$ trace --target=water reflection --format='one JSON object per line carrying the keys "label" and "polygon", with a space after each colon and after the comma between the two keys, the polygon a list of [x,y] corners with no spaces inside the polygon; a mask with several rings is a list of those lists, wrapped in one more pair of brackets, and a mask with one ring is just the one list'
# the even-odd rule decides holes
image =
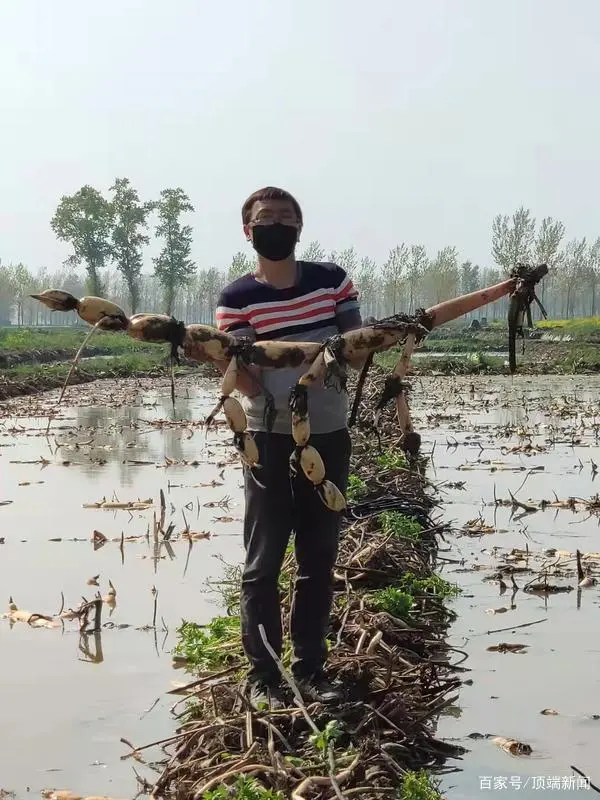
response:
{"label": "water reflection", "polygon": [[89,432],[93,437],[93,443],[89,450],[89,459],[110,461],[118,464],[119,483],[126,488],[134,483],[134,468],[142,465],[130,462],[164,463],[165,457],[175,461],[185,460],[187,451],[185,443],[194,436],[201,435],[198,429],[166,426],[162,429],[150,421],[161,420],[182,423],[188,421],[194,426],[206,416],[191,397],[177,397],[175,415],[168,399],[159,395],[151,402],[140,401],[137,405],[125,405],[117,409],[98,406],[83,406],[76,409],[76,423],[79,428]]}
{"label": "water reflection", "polygon": [[[157,696],[162,698],[173,677],[170,653],[182,618],[206,622],[220,610],[207,588],[223,569],[217,555],[236,565],[242,557],[240,472],[227,429],[219,428],[206,436],[198,424],[214,406],[219,386],[200,381],[189,391],[179,386],[175,415],[172,410],[168,385],[119,386],[119,393],[107,382],[70,389],[66,405],[45,438],[49,402],[38,396],[10,405],[14,415],[0,420],[0,500],[12,501],[2,507],[2,558],[0,562],[0,586],[23,606],[39,612],[57,611],[62,591],[66,608],[79,606],[82,595],[89,594],[88,576],[98,576],[100,594],[106,596],[112,582],[118,594],[114,606],[104,603],[102,630],[79,632],[77,623],[60,630],[42,631],[0,620],[0,651],[3,657],[0,705],[15,742],[28,741],[28,747],[0,751],[0,782],[25,798],[28,788],[37,793],[51,782],[44,768],[61,769],[61,784],[87,795],[127,796],[135,786],[129,764],[122,762],[122,736],[139,741],[158,739],[173,729],[166,700],[154,707]],[[105,498],[126,502],[151,498],[154,506],[145,510],[105,510],[86,507]],[[61,730],[61,737],[50,734],[37,712],[42,706],[53,731]],[[43,754],[40,767],[32,765],[29,752]],[[164,520],[160,520],[160,492],[165,497]],[[230,510],[219,509],[219,503],[228,495]],[[44,681],[39,680],[39,663],[44,663]],[[110,767],[103,771],[92,765],[100,762]],[[155,536],[154,513],[161,529]]]}
{"label": "water reflection", "polygon": [[79,651],[83,654],[84,658],[79,658],[80,661],[85,661],[89,663],[99,664],[103,662],[104,658],[102,646],[102,636],[101,631],[93,631],[93,638],[90,644],[90,635],[86,632],[81,633],[78,646]]}
{"label": "water reflection", "polygon": [[[459,765],[460,771],[442,783],[450,800],[480,796],[480,776],[520,773],[522,797],[533,798],[530,776],[547,774],[566,775],[572,762],[592,773],[600,741],[600,730],[587,728],[583,737],[579,728],[589,711],[596,683],[594,632],[598,607],[598,588],[579,589],[576,577],[563,580],[576,590],[562,593],[534,593],[524,590],[530,581],[539,582],[536,556],[551,547],[571,552],[597,552],[597,515],[582,508],[550,508],[526,514],[523,509],[496,505],[493,499],[516,497],[525,504],[546,499],[590,498],[594,495],[595,463],[599,463],[597,421],[600,411],[600,381],[597,376],[574,378],[549,376],[537,378],[473,378],[473,392],[465,381],[455,380],[442,387],[429,380],[422,385],[431,407],[438,398],[445,415],[461,414],[454,422],[442,419],[423,436],[428,447],[436,443],[438,476],[447,481],[445,516],[453,519],[457,528],[480,516],[490,531],[455,539],[449,558],[464,562],[451,577],[463,587],[463,595],[451,603],[458,616],[451,629],[451,642],[468,653],[469,684],[460,691],[460,715],[445,715],[438,724],[438,736],[455,738],[471,750]],[[475,740],[468,738],[475,732],[513,737],[532,745],[533,756],[511,767],[506,755],[487,739]],[[483,580],[513,548],[520,553],[530,548],[522,563],[534,570],[529,574],[507,569],[495,583]],[[504,643],[528,645],[524,652],[487,651]],[[552,727],[540,710],[561,707]],[[497,597],[507,597],[502,606]]]}

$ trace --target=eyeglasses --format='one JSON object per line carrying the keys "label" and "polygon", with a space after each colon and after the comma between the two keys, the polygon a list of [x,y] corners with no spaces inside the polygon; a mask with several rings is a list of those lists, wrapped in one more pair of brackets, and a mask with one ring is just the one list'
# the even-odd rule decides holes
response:
{"label": "eyeglasses", "polygon": [[259,212],[259,215],[248,223],[250,227],[257,225],[270,225],[278,222],[282,224],[298,227],[301,224],[297,217],[293,212],[285,210],[278,214],[268,211],[264,212]]}

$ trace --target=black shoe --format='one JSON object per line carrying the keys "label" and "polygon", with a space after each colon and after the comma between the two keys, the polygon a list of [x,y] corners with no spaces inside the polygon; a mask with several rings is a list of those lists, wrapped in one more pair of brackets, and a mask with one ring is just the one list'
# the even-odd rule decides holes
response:
{"label": "black shoe", "polygon": [[322,670],[309,676],[297,678],[297,683],[301,693],[305,699],[326,704],[343,702],[344,694],[341,688],[328,679],[326,675]]}
{"label": "black shoe", "polygon": [[264,711],[268,710],[275,711],[287,707],[280,684],[274,681],[256,680],[250,683],[249,700],[253,708],[258,711]]}

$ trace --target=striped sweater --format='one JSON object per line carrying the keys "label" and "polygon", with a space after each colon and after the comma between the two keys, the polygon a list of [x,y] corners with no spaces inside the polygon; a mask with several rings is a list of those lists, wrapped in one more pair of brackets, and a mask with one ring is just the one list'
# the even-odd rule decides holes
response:
{"label": "striped sweater", "polygon": [[[335,334],[360,327],[361,321],[357,292],[350,278],[341,267],[334,264],[299,261],[297,265],[297,278],[294,286],[282,290],[258,280],[252,275],[247,274],[225,287],[219,298],[216,317],[219,330],[257,340],[288,340],[320,342]],[[347,395],[334,388],[326,388],[322,385],[309,388],[309,408],[312,433],[327,433],[346,427],[347,413]],[[307,367],[293,369],[261,370],[260,379],[274,397],[277,414],[273,432],[291,434],[291,420],[288,404],[290,390]],[[263,431],[264,395],[244,399],[243,403],[248,417],[248,430]]]}

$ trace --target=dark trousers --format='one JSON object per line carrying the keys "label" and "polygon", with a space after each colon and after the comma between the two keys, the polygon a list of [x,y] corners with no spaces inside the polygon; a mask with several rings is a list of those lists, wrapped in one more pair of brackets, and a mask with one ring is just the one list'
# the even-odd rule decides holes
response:
{"label": "dark trousers", "polygon": [[[327,509],[300,468],[297,477],[290,478],[289,459],[295,444],[291,435],[254,432],[254,436],[258,449],[262,467],[254,470],[257,479],[265,488],[259,487],[245,466],[245,497],[244,542],[246,553],[241,592],[241,618],[243,647],[250,662],[249,680],[279,677],[276,665],[264,646],[258,628],[262,623],[270,645],[280,657],[282,650],[282,631],[278,579],[291,531],[295,532],[295,553],[297,564],[297,574],[291,610],[290,626],[294,655],[292,669],[296,677],[309,675],[322,668],[327,656],[326,638],[332,601],[332,571],[337,555],[341,514]],[[345,494],[347,486],[351,443],[347,428],[330,433],[313,435],[309,442],[319,451],[326,468],[326,476]]]}

